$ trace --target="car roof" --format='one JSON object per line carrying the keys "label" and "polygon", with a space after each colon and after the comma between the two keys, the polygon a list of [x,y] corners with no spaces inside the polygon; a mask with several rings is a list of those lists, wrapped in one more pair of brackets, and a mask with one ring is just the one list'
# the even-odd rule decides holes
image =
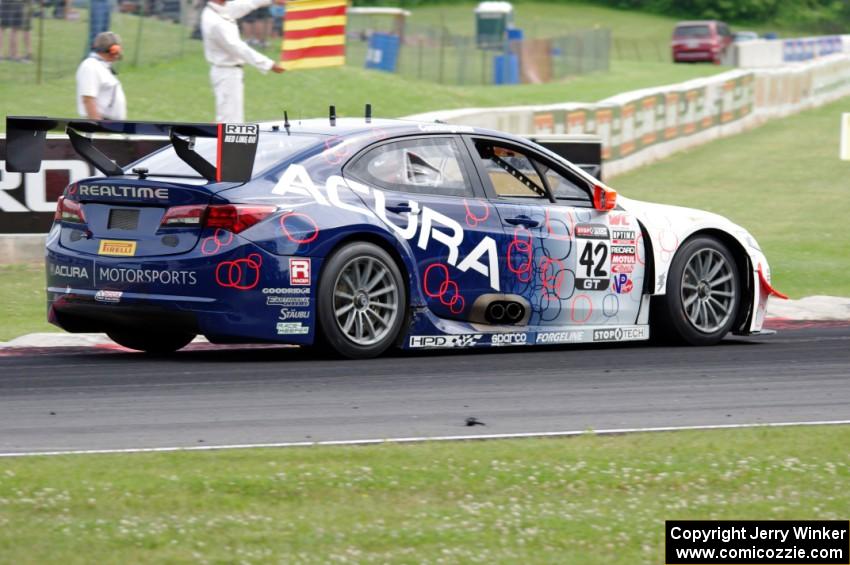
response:
{"label": "car roof", "polygon": [[694,26],[701,25],[707,25],[721,23],[723,23],[718,20],[692,20],[688,21],[683,21],[677,22],[676,27]]}

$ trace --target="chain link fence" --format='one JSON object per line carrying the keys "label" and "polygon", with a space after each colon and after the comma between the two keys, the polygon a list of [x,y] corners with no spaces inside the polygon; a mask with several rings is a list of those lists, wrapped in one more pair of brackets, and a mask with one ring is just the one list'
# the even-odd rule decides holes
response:
{"label": "chain link fence", "polygon": [[[108,29],[120,35],[124,45],[124,59],[116,66],[129,65],[136,66],[150,64],[183,55],[200,6],[187,1],[171,0],[0,0],[0,81],[37,82],[74,74],[79,63],[90,51],[90,30],[99,31]],[[90,26],[94,16],[96,26]]]}

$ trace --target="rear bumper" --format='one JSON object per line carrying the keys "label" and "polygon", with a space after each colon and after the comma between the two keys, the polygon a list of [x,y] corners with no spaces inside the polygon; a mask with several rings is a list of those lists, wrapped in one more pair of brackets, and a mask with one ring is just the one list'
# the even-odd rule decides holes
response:
{"label": "rear bumper", "polygon": [[[183,255],[165,258],[117,258],[77,254],[59,246],[55,241],[48,243],[46,256],[48,321],[70,332],[103,332],[116,330],[148,332],[175,331],[201,334],[214,342],[269,342],[303,344],[312,344],[315,329],[314,296],[322,259],[275,255],[237,236],[227,249],[213,255],[202,254],[199,249]],[[310,264],[307,280],[301,277],[291,285],[290,266],[292,259]]]}

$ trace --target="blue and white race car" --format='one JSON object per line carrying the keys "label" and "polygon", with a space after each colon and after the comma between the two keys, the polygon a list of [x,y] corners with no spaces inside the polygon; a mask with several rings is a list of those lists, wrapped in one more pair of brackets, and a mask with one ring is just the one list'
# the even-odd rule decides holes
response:
{"label": "blue and white race car", "polygon": [[[46,130],[66,130],[78,152],[106,175],[69,184],[59,202],[46,250],[49,321],[70,332],[104,332],[124,347],[155,353],[176,352],[200,333],[213,343],[281,343],[324,346],[348,358],[373,358],[393,346],[408,349],[568,344],[646,340],[652,332],[694,345],[714,344],[730,332],[744,336],[762,331],[768,295],[773,294],[768,264],[755,239],[742,227],[711,213],[628,200],[558,155],[524,138],[476,128],[394,120],[340,119],[254,124],[192,124],[8,118],[8,169],[38,171]],[[123,169],[97,149],[96,142],[81,133],[157,134],[169,136],[172,144]]]}

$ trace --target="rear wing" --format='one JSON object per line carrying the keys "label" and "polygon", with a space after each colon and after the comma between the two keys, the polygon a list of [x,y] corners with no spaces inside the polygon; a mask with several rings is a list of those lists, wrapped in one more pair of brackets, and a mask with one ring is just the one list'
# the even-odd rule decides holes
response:
{"label": "rear wing", "polygon": [[[255,124],[218,124],[163,122],[102,121],[83,119],[71,119],[36,117],[16,117],[10,116],[6,118],[7,141],[6,170],[10,172],[37,172],[41,169],[47,131],[61,131],[67,134],[76,152],[84,159],[107,176],[125,175],[124,169],[93,145],[92,138],[82,134],[115,134],[131,136],[149,136],[168,137],[177,155],[193,169],[210,182],[245,182],[250,180],[259,136],[259,126]],[[217,142],[216,163],[212,164],[194,150],[194,142],[197,137],[216,138]]]}

